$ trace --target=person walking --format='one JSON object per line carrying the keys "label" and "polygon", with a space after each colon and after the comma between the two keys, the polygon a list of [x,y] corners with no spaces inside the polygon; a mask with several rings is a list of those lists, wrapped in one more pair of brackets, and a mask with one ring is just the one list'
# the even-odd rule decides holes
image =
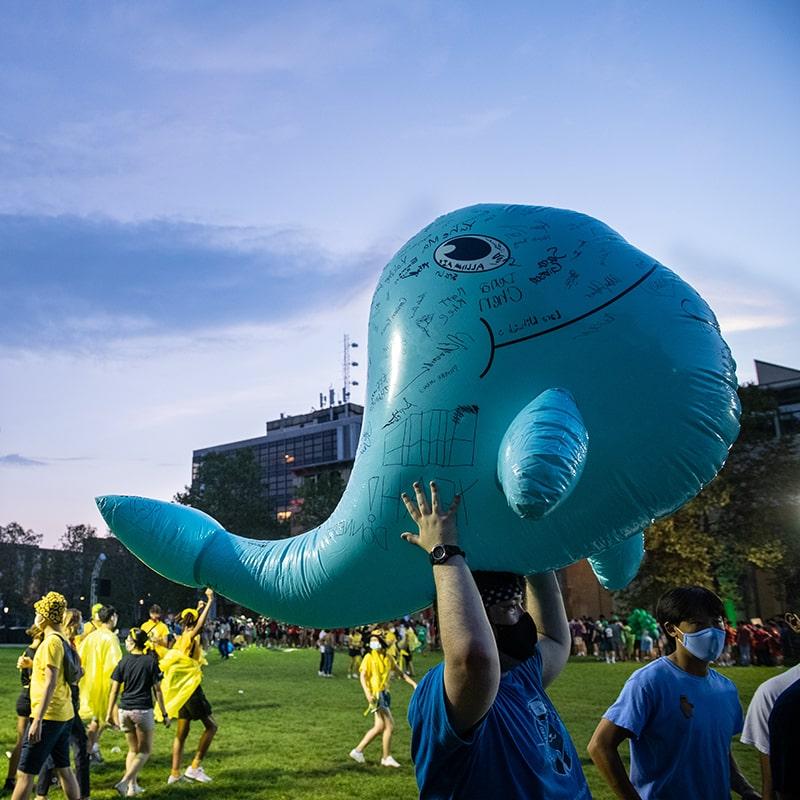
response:
{"label": "person walking", "polygon": [[120,796],[135,796],[142,791],[138,783],[138,774],[151,755],[155,724],[153,709],[153,693],[157,699],[165,727],[169,727],[170,719],[166,711],[160,683],[162,677],[157,658],[145,649],[152,640],[142,628],[132,628],[126,640],[127,653],[116,666],[111,677],[111,686],[106,723],[110,726],[114,726],[114,714],[121,687],[122,691],[118,706],[119,726],[125,733],[128,745],[125,773],[115,787]]}
{"label": "person walking", "polygon": [[401,765],[391,756],[391,744],[394,726],[394,720],[391,710],[390,682],[393,674],[397,674],[414,689],[417,685],[409,676],[401,672],[395,658],[389,654],[386,640],[382,630],[376,629],[369,634],[369,651],[363,659],[360,668],[360,680],[368,705],[367,713],[372,713],[374,717],[373,725],[354,749],[350,751],[349,756],[358,763],[365,763],[364,749],[378,736],[382,736],[382,766],[396,768]]}
{"label": "person walking", "polygon": [[69,763],[69,736],[74,714],[70,686],[71,679],[75,679],[79,666],[71,648],[66,644],[62,625],[67,606],[66,599],[58,592],[50,592],[34,604],[36,615],[34,624],[44,636],[32,659],[30,688],[31,716],[24,737],[12,800],[28,800],[35,780],[48,758],[52,758],[55,770],[67,800],[80,800],[80,790]]}

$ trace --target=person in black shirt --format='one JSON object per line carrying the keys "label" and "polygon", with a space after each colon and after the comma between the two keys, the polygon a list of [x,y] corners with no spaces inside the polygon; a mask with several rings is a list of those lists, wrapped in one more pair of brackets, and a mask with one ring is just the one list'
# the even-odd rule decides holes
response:
{"label": "person in black shirt", "polygon": [[13,791],[15,784],[15,778],[20,757],[25,729],[31,716],[30,685],[32,664],[36,649],[42,641],[42,632],[34,625],[25,632],[32,639],[31,643],[17,660],[17,668],[20,672],[20,676],[22,687],[16,702],[17,724],[16,728],[17,736],[15,746],[10,757],[7,776],[4,786],[4,790]]}
{"label": "person in black shirt", "polygon": [[139,628],[132,628],[126,641],[128,652],[117,665],[113,673],[107,723],[113,726],[114,707],[122,684],[123,688],[119,704],[119,723],[127,738],[129,750],[126,762],[126,772],[115,787],[120,795],[134,796],[141,791],[136,777],[151,754],[155,722],[153,708],[153,692],[157,698],[165,726],[169,728],[170,720],[166,710],[160,684],[162,677],[157,660],[153,654],[144,652],[148,642],[148,634]]}

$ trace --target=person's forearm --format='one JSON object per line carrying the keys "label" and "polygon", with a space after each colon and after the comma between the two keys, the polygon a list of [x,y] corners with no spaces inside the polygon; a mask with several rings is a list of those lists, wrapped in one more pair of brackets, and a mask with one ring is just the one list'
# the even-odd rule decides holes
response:
{"label": "person's forearm", "polygon": [[761,773],[762,781],[761,792],[763,800],[775,800],[772,778],[770,760],[769,754],[759,753],[760,759]]}
{"label": "person's forearm", "polygon": [[590,757],[606,782],[619,800],[641,800],[640,796],[632,784],[626,771],[620,755],[616,749],[599,746],[593,746],[590,741],[589,751]]}
{"label": "person's forearm", "polygon": [[527,594],[526,601],[527,609],[536,624],[539,636],[544,636],[562,645],[569,647],[571,643],[569,627],[558,581],[555,572],[527,575]]}
{"label": "person's forearm", "polygon": [[731,779],[731,790],[742,796],[756,796],[757,792],[745,777],[741,771],[732,753],[733,752],[729,752],[730,771]]}
{"label": "person's forearm", "polygon": [[[433,571],[436,588],[437,604],[440,638],[445,659],[451,663],[455,661],[466,662],[473,658],[483,658],[497,662],[497,650],[493,634],[478,589],[463,557],[457,555],[450,558],[445,564],[434,566]],[[499,672],[499,661],[496,668]]]}
{"label": "person's forearm", "polygon": [[159,683],[155,688],[156,698],[163,717],[167,717],[168,716],[166,708],[162,689],[161,688]]}
{"label": "person's forearm", "polygon": [[366,677],[363,671],[360,675],[360,682],[366,698],[368,702],[372,702],[372,695],[367,683]]}

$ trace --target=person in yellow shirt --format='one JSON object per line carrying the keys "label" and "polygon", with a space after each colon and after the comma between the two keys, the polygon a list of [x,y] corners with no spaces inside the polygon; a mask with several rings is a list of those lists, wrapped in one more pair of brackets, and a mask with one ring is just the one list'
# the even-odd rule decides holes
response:
{"label": "person in yellow shirt", "polygon": [[149,610],[149,619],[142,623],[140,629],[147,633],[151,648],[155,650],[159,659],[163,658],[169,646],[169,629],[162,620],[162,610],[159,605],[153,604]]}
{"label": "person in yellow shirt", "polygon": [[380,734],[382,738],[382,752],[381,765],[388,767],[400,767],[399,763],[391,756],[391,742],[394,726],[389,689],[392,674],[399,674],[405,682],[416,689],[416,683],[409,677],[400,671],[395,658],[388,653],[387,642],[382,630],[376,629],[371,632],[369,642],[369,651],[363,660],[360,669],[361,684],[368,703],[367,713],[374,713],[374,724],[354,749],[348,755],[360,764],[366,762],[363,752],[368,744]]}
{"label": "person in yellow shirt", "polygon": [[98,627],[89,635],[84,637],[78,649],[84,672],[79,685],[80,695],[80,715],[83,720],[89,720],[87,731],[91,758],[96,762],[103,762],[99,749],[99,740],[105,727],[111,686],[111,675],[122,657],[120,642],[116,632],[118,616],[115,607],[105,606],[98,611]]}
{"label": "person in yellow shirt", "polygon": [[28,800],[36,776],[41,770],[48,758],[52,759],[65,796],[70,800],[79,800],[80,792],[76,779],[69,765],[69,737],[74,715],[68,674],[78,667],[63,631],[62,624],[67,606],[66,599],[60,593],[50,592],[33,605],[36,613],[35,625],[43,632],[43,639],[33,658],[30,684],[31,718],[24,740],[12,800]]}
{"label": "person in yellow shirt", "polygon": [[363,638],[361,633],[358,628],[352,628],[347,635],[348,652],[350,657],[350,664],[348,670],[348,678],[358,678],[360,665],[362,660],[362,650]]}
{"label": "person in yellow shirt", "polygon": [[[171,773],[168,779],[170,784],[186,778],[203,783],[211,782],[212,778],[206,774],[202,766],[202,762],[219,727],[212,715],[212,708],[199,683],[179,711],[176,734],[173,744]],[[172,647],[197,663],[206,663],[200,641],[200,636],[208,616],[215,593],[210,588],[205,591],[207,600],[198,604],[198,609],[187,608],[182,612],[180,620],[182,631]],[[199,741],[197,750],[191,764],[182,775],[181,764],[185,743],[189,735],[191,722],[197,719],[203,723],[204,729]]]}

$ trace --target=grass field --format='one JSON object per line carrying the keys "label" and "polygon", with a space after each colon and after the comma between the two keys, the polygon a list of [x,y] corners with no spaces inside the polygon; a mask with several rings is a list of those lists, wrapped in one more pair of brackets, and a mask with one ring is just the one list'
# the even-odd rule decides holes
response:
{"label": "grass field", "polygon": [[[346,679],[347,656],[337,652],[332,680],[317,677],[318,654],[312,650],[284,652],[251,648],[224,664],[212,650],[203,685],[221,727],[204,766],[215,782],[207,785],[183,784],[167,786],[171,732],[159,727],[152,757],[139,778],[148,798],[206,798],[215,800],[320,798],[326,800],[415,798],[417,791],[409,755],[410,730],[404,717],[412,688],[397,680],[393,684],[393,704],[397,723],[393,751],[402,768],[394,771],[380,766],[379,742],[373,742],[366,751],[367,765],[358,765],[347,757],[370,723],[362,714],[366,704],[358,682]],[[574,659],[549,691],[575,743],[595,799],[612,798],[585,754],[585,746],[597,722],[636,665],[609,665]],[[126,747],[123,734],[108,730],[101,741],[106,762],[92,769],[93,799],[106,800],[117,796],[112,787],[122,774]],[[13,747],[14,703],[19,687],[15,665],[18,649],[4,648],[0,650],[0,739],[3,753]],[[758,684],[777,672],[767,668],[721,670],[737,683],[745,708]],[[759,786],[759,771],[755,750],[735,743],[734,752],[750,781]],[[437,662],[437,655],[415,658],[419,677]],[[195,746],[201,726],[194,722],[188,745]],[[50,793],[61,797],[59,788]]]}

